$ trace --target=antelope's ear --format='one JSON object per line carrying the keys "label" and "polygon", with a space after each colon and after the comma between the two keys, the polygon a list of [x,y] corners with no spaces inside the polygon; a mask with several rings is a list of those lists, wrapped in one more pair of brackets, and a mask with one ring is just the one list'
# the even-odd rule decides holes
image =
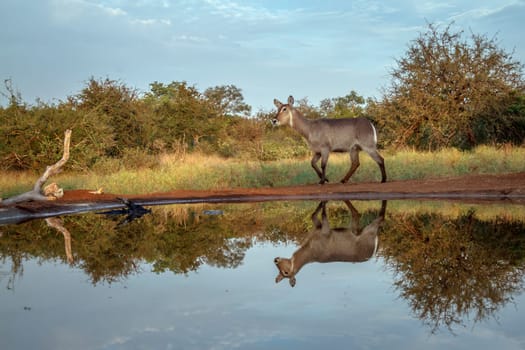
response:
{"label": "antelope's ear", "polygon": [[294,101],[293,95],[292,97],[291,94],[288,98],[288,103],[291,107],[293,105]]}
{"label": "antelope's ear", "polygon": [[293,277],[291,277],[289,278],[289,282],[291,287],[294,287],[296,283],[296,279],[294,275]]}
{"label": "antelope's ear", "polygon": [[282,105],[282,104],[279,100],[275,99],[273,101],[275,106],[279,109]]}
{"label": "antelope's ear", "polygon": [[281,276],[280,272],[275,279],[275,283],[278,283],[284,278],[282,274]]}

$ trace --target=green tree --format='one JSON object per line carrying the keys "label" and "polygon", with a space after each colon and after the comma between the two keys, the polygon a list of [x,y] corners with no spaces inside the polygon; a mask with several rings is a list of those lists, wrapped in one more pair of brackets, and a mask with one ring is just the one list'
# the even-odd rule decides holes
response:
{"label": "green tree", "polygon": [[150,92],[146,93],[144,99],[147,106],[152,110],[153,116],[153,121],[156,127],[152,135],[155,143],[162,143],[172,147],[177,144],[183,143],[193,147],[197,145],[203,140],[207,142],[212,142],[216,141],[216,137],[221,128],[220,121],[213,121],[218,115],[200,92],[193,86],[189,86],[186,81],[180,82],[175,81],[167,84],[156,82],[150,84]]}
{"label": "green tree", "polygon": [[115,144],[109,118],[106,114],[95,116],[77,108],[68,102],[62,102],[58,104],[49,104],[38,101],[36,105],[29,105],[23,102],[19,93],[14,93],[8,85],[7,90],[10,95],[10,105],[6,108],[0,108],[0,136],[3,141],[0,145],[0,157],[3,169],[18,170],[34,169],[36,171],[40,171],[48,165],[55,163],[63,155],[62,142],[65,130],[69,128],[73,129],[73,140],[71,150],[71,160],[66,167],[78,168],[85,168],[101,157],[105,155],[107,149]]}
{"label": "green tree", "polygon": [[22,100],[21,94],[14,88],[10,79],[4,80],[4,87],[5,91],[1,91],[0,94],[10,102],[5,108],[0,105],[0,134],[2,141],[0,144],[0,158],[2,161],[2,168],[7,169],[27,169],[31,162],[27,154],[27,150],[28,141],[31,140],[27,125],[31,123],[28,119],[28,106]]}
{"label": "green tree", "polygon": [[249,116],[252,108],[244,102],[244,98],[241,90],[234,85],[223,85],[209,88],[204,91],[204,96],[212,106],[213,108],[218,114],[228,116]]}
{"label": "green tree", "polygon": [[354,91],[352,91],[344,97],[329,98],[322,100],[320,104],[320,112],[323,117],[332,118],[339,118],[358,117],[364,115],[365,105],[365,99]]}
{"label": "green tree", "polygon": [[148,123],[140,108],[140,103],[137,92],[133,89],[120,82],[106,78],[98,80],[92,77],[88,81],[79,94],[68,98],[68,104],[76,111],[83,113],[83,118],[92,120],[91,124],[106,124],[107,132],[111,135],[112,143],[105,145],[105,151],[107,155],[114,156],[118,156],[122,154],[125,149],[143,146],[146,138],[144,130],[144,123]]}
{"label": "green tree", "polygon": [[[525,136],[525,130],[514,130],[523,124],[524,115],[514,115],[510,123],[501,122],[508,119],[511,106],[516,104],[523,95],[525,86],[522,73],[522,64],[512,59],[512,55],[499,48],[496,38],[489,39],[485,36],[471,34],[470,39],[464,39],[462,31],[454,32],[450,25],[442,30],[437,25],[429,24],[427,31],[411,42],[405,56],[397,60],[397,67],[392,70],[392,84],[385,91],[381,112],[382,127],[394,143],[432,149],[450,146],[470,148],[480,143],[499,140],[498,135],[517,134]],[[510,141],[520,138],[515,136]]]}

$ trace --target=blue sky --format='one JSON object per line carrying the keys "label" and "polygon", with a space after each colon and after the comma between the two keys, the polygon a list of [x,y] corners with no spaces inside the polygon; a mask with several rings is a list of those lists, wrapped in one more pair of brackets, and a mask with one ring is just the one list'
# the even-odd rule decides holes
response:
{"label": "blue sky", "polygon": [[[395,65],[395,59],[403,57],[410,42],[431,23],[446,25],[454,21],[454,28],[498,38],[500,47],[513,54],[514,59],[525,63],[525,42],[523,26],[525,19],[525,0],[407,1],[350,1],[178,0],[1,0],[0,5],[0,79],[10,78],[26,102],[33,103],[37,97],[46,102],[56,102],[79,92],[90,77],[116,79],[142,92],[148,91],[151,82],[185,81],[202,91],[211,86],[233,84],[242,89],[245,100],[254,110],[273,110],[273,98],[285,99],[291,94],[298,98],[307,97],[310,102],[317,105],[322,98],[343,96],[353,90],[366,97],[381,97],[381,88],[390,84],[389,72]],[[0,103],[5,104],[6,98],[0,96]]]}

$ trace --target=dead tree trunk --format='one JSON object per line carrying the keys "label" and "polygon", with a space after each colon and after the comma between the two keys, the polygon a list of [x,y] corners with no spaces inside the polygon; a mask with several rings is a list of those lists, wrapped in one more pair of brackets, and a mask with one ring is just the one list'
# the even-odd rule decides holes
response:
{"label": "dead tree trunk", "polygon": [[42,201],[53,200],[62,196],[63,190],[53,183],[42,189],[42,187],[51,176],[58,174],[61,170],[62,166],[66,163],[69,158],[69,153],[71,134],[71,130],[65,130],[63,157],[56,164],[47,167],[44,173],[36,182],[32,190],[28,192],[12,197],[2,201],[0,199],[0,206],[5,206],[27,201]]}

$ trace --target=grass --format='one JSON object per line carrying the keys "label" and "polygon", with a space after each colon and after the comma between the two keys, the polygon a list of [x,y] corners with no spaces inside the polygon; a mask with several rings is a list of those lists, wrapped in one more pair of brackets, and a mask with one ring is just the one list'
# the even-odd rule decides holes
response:
{"label": "grass", "polygon": [[[319,180],[311,167],[309,158],[263,162],[224,158],[199,154],[188,154],[183,157],[172,155],[164,155],[158,158],[155,166],[149,168],[133,169],[123,169],[106,175],[100,172],[74,173],[67,171],[49,180],[59,183],[64,189],[96,189],[102,186],[106,192],[125,194],[132,194],[167,191],[178,189],[215,189],[239,187],[272,187],[315,183]],[[437,152],[422,152],[411,150],[405,150],[394,152],[383,151],[389,180],[419,179],[470,174],[485,174],[519,172],[525,172],[525,147],[493,147],[481,146],[472,151],[463,152],[453,149],[448,149]],[[30,190],[39,175],[32,172],[0,172],[0,196],[4,198]],[[380,173],[376,164],[366,154],[361,153],[361,165],[351,180],[357,182],[380,180]],[[345,174],[349,167],[349,155],[333,154],[330,158],[327,169],[328,177],[331,181],[339,181]]]}

